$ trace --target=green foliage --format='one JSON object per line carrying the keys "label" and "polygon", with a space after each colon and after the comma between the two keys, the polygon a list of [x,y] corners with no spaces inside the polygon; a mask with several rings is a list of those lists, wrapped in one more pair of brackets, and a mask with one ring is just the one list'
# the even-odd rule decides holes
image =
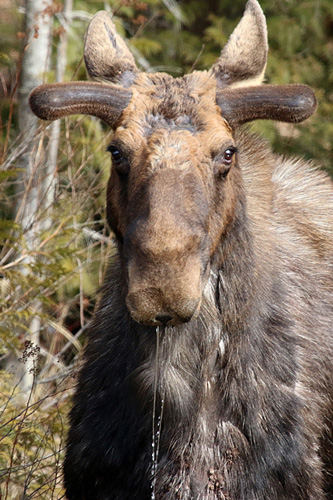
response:
{"label": "green foliage", "polygon": [[131,41],[131,46],[134,46],[144,57],[149,58],[162,52],[162,47],[161,43],[155,40],[151,40],[144,37],[139,37],[141,38],[133,38]]}
{"label": "green foliage", "polygon": [[36,393],[29,400],[27,404],[21,402],[18,388],[13,377],[2,370],[1,375],[0,406],[0,499],[7,500],[16,498],[57,500],[63,498],[64,494],[62,483],[61,465],[63,458],[65,431],[67,425],[66,416],[68,409],[67,400],[59,397],[60,393],[53,391],[46,395],[41,395],[37,400]]}
{"label": "green foliage", "polygon": [[204,36],[204,40],[209,43],[210,42],[218,48],[223,47],[227,42],[228,38],[225,33],[225,29],[226,25],[225,19],[217,16],[213,14],[209,14],[208,18],[211,24],[205,30]]}

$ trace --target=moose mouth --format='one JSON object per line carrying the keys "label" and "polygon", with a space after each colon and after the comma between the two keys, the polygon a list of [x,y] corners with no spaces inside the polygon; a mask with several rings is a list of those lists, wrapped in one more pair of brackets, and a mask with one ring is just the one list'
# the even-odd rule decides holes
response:
{"label": "moose mouth", "polygon": [[172,326],[186,323],[198,316],[201,304],[201,298],[198,300],[189,300],[185,303],[181,305],[178,303],[176,311],[172,306],[165,305],[154,310],[147,310],[147,308],[142,309],[142,303],[146,306],[147,297],[151,296],[154,298],[161,293],[156,293],[156,290],[149,288],[141,292],[140,301],[137,301],[137,297],[133,294],[129,294],[126,300],[126,304],[134,320],[139,323],[152,326]]}

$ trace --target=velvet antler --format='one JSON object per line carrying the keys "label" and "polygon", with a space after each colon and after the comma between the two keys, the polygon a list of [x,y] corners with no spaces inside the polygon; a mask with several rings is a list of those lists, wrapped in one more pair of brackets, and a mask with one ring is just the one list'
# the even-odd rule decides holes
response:
{"label": "velvet antler", "polygon": [[226,88],[217,92],[217,103],[221,109],[222,115],[233,127],[253,120],[266,119],[297,123],[306,119],[315,112],[317,105],[316,97],[312,89],[308,85],[294,84],[289,85],[263,85],[251,87],[237,88]]}
{"label": "velvet antler", "polygon": [[122,112],[128,104],[132,96],[132,91],[124,88],[120,86],[89,82],[75,82],[71,83],[62,83],[42,85],[36,88],[31,92],[29,100],[30,106],[33,112],[40,118],[46,120],[55,120],[73,114],[86,114],[98,117],[108,124],[110,127],[114,127]]}

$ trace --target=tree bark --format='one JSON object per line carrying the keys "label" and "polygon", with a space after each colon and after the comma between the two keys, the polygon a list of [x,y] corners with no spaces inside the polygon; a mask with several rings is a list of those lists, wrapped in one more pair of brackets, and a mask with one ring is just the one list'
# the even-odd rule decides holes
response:
{"label": "tree bark", "polygon": [[[20,223],[27,254],[22,271],[28,278],[30,265],[34,262],[33,249],[36,244],[40,227],[40,214],[45,207],[45,203],[51,184],[43,168],[45,161],[43,150],[43,136],[37,134],[38,120],[29,108],[28,98],[32,89],[43,82],[49,66],[51,51],[52,19],[53,21],[52,0],[25,0],[25,26],[26,42],[23,57],[18,94],[18,106],[19,128],[22,141],[27,145],[26,151],[20,161],[21,176],[18,183],[17,196],[17,219]],[[40,304],[37,300],[30,306],[35,312],[30,321],[29,330],[26,340],[31,341],[34,345],[39,346],[40,322]],[[20,385],[22,392],[28,398],[33,386],[35,361],[31,355],[26,361]],[[31,276],[32,283],[35,277]]]}
{"label": "tree bark", "polygon": [[[65,0],[64,5],[63,14],[61,18],[63,22],[63,31],[60,35],[60,39],[57,51],[56,82],[62,82],[64,78],[67,60],[68,30],[72,20],[72,16],[73,0]],[[56,177],[58,153],[60,133],[60,120],[56,120],[51,126],[51,132],[48,157],[48,173],[47,178],[49,178],[49,184],[53,183],[53,193],[56,186]]]}

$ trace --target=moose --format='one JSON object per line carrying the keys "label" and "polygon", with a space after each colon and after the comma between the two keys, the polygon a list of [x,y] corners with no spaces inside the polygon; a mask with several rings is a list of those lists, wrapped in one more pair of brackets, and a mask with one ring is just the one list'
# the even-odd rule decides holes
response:
{"label": "moose", "polygon": [[72,114],[90,114],[104,120],[114,131],[110,146],[112,169],[107,191],[107,220],[117,239],[117,251],[111,263],[90,331],[71,412],[64,472],[68,500],[333,500],[333,327],[332,323],[333,303],[333,188],[328,176],[306,161],[280,157],[243,125],[258,118],[301,123],[317,109],[313,90],[305,85],[263,85],[268,50],[266,20],[257,0],[248,0],[244,14],[217,61],[208,71],[194,71],[178,79],[164,73],[141,73],[124,41],[117,33],[107,12],[98,12],[89,24],[85,39],[85,64],[92,81],[42,85],[32,91],[29,102],[34,113],[43,120],[54,120]]}

